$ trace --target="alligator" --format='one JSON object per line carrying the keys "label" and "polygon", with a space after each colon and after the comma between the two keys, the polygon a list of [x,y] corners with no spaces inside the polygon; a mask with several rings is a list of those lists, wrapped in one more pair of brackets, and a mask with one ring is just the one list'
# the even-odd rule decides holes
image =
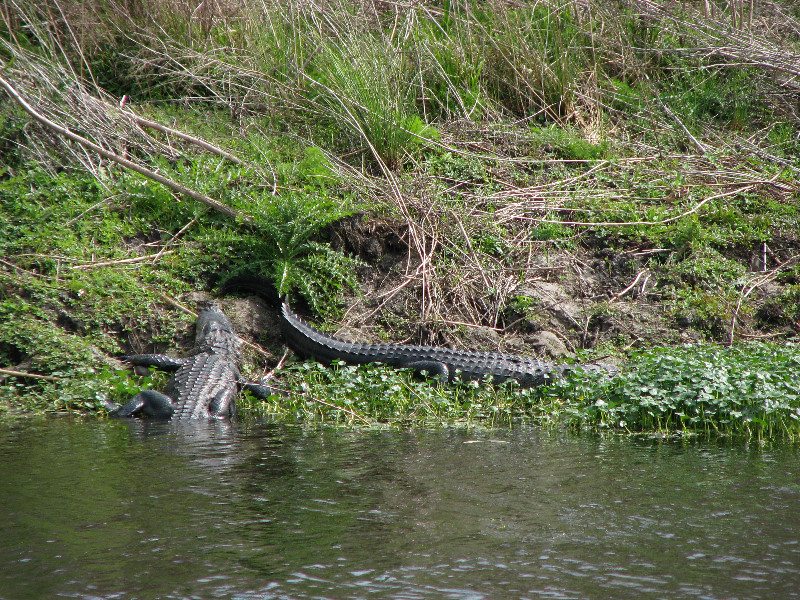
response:
{"label": "alligator", "polygon": [[514,379],[523,388],[544,385],[574,370],[603,372],[612,375],[617,374],[617,369],[599,364],[568,365],[494,352],[456,350],[440,347],[394,344],[354,343],[330,336],[314,328],[293,312],[288,303],[283,301],[282,308],[284,335],[288,345],[303,358],[312,358],[325,364],[341,361],[353,365],[380,363],[399,368],[409,368],[419,372],[425,372],[443,382],[482,380],[490,378],[495,384]]}
{"label": "alligator", "polygon": [[212,304],[201,311],[196,322],[195,348],[187,358],[176,358],[161,354],[141,354],[122,357],[123,361],[135,366],[151,366],[163,371],[174,372],[163,393],[153,390],[142,390],[122,407],[108,401],[107,406],[111,417],[120,418],[143,416],[164,419],[223,418],[236,416],[236,397],[241,389],[247,389],[257,397],[265,398],[277,392],[273,388],[263,384],[244,381],[240,373],[242,359],[240,338],[235,334],[228,318],[218,306]]}
{"label": "alligator", "polygon": [[294,312],[285,298],[281,300],[275,287],[269,279],[252,273],[232,277],[222,287],[223,292],[247,292],[256,294],[276,309],[281,304],[283,336],[288,346],[303,358],[314,359],[326,365],[339,361],[354,365],[380,363],[399,368],[409,368],[418,372],[424,372],[441,382],[448,382],[490,379],[497,384],[514,379],[520,387],[532,387],[549,383],[564,376],[571,371],[598,372],[613,376],[619,372],[616,368],[598,363],[569,365],[500,353],[449,349],[440,347],[391,344],[354,343],[328,335],[311,326]]}

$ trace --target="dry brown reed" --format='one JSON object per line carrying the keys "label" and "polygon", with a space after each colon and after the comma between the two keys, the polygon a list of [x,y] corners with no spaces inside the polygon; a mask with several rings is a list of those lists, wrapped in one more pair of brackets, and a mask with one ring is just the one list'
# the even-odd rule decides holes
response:
{"label": "dry brown reed", "polygon": [[[467,2],[455,2],[448,13],[434,2],[348,2],[333,0],[171,2],[98,0],[83,3],[9,2],[3,16],[7,29],[23,28],[48,46],[35,54],[12,40],[3,40],[3,72],[45,116],[145,165],[153,155],[173,157],[181,150],[147,130],[147,124],[96,85],[89,65],[106,44],[123,44],[135,73],[163,89],[183,90],[178,100],[191,109],[225,108],[242,140],[266,118],[315,145],[314,121],[336,123],[351,146],[327,148],[344,182],[368,204],[398,217],[407,233],[408,253],[404,278],[378,295],[379,306],[413,287],[421,322],[502,325],[502,313],[518,289],[542,273],[528,229],[537,224],[558,224],[580,237],[587,228],[662,225],[699,212],[709,201],[758,189],[786,202],[797,193],[796,184],[776,178],[774,168],[798,169],[769,148],[767,130],[722,131],[711,126],[691,127],[665,97],[662,77],[687,66],[699,72],[750,69],[760,97],[787,122],[798,125],[799,20],[779,3],[659,2],[637,0],[621,3],[548,1],[525,12],[518,3],[488,3],[484,11]],[[320,71],[321,59],[358,39],[386,53],[386,68],[405,77],[397,89],[409,93],[424,120],[441,126],[468,118],[479,143],[461,137],[426,140],[439,151],[489,166],[486,179],[442,181],[418,168],[410,178],[399,167],[417,160],[405,149],[390,161],[367,125],[381,108],[368,104],[362,89],[336,85]],[[528,125],[545,120],[573,127],[586,141],[611,140],[607,158],[558,157],[540,151]],[[102,179],[105,165],[94,155],[60,140],[60,150]],[[41,130],[28,138],[32,151],[52,161],[46,144],[54,141],[49,133]],[[655,216],[618,220],[622,205],[639,202]],[[398,111],[377,116],[390,129],[407,129]],[[486,234],[501,237],[497,250],[482,249],[476,241]],[[611,81],[628,81],[639,89],[634,98]],[[360,165],[353,156],[369,157]],[[753,152],[762,162],[747,160]]]}

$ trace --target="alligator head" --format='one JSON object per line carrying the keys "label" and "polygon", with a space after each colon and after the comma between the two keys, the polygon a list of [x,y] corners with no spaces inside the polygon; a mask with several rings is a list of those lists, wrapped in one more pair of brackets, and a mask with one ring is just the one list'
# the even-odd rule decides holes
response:
{"label": "alligator head", "polygon": [[196,324],[196,352],[211,352],[219,354],[229,353],[235,357],[238,363],[240,359],[242,342],[233,330],[232,324],[218,305],[213,303],[199,312]]}

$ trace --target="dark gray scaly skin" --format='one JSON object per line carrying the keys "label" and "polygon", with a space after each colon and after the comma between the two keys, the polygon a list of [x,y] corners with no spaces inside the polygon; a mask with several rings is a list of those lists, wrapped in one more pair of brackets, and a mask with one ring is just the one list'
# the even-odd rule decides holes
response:
{"label": "dark gray scaly skin", "polygon": [[617,370],[593,364],[577,365],[567,365],[501,353],[455,350],[440,347],[391,344],[353,343],[327,335],[309,325],[292,311],[285,301],[282,306],[284,333],[287,343],[294,351],[306,358],[312,358],[327,365],[337,360],[353,365],[373,363],[380,363],[395,367],[425,371],[441,380],[451,382],[458,378],[462,381],[482,380],[490,376],[495,383],[514,379],[522,387],[532,387],[545,384],[562,376],[569,370],[601,371],[613,375]]}
{"label": "dark gray scaly skin", "polygon": [[134,366],[152,366],[158,369],[175,373],[169,381],[164,393],[151,390],[143,390],[122,407],[107,403],[112,417],[121,418],[144,416],[167,419],[220,418],[236,416],[236,397],[242,388],[250,390],[257,397],[264,398],[276,392],[270,386],[243,381],[240,372],[242,362],[241,341],[233,331],[231,323],[221,309],[213,305],[200,311],[196,324],[196,347],[187,358],[176,358],[159,354],[142,354],[123,357],[124,361]]}

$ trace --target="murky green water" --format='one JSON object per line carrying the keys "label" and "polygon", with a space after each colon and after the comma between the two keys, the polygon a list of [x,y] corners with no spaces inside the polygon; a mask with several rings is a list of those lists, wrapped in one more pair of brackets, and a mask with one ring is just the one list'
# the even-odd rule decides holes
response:
{"label": "murky green water", "polygon": [[800,449],[789,445],[767,450],[732,444],[659,442],[550,433],[527,429],[482,433],[459,431],[369,432],[345,430],[311,431],[289,426],[196,423],[183,427],[168,423],[77,422],[69,420],[0,423],[0,599],[74,598],[445,599],[568,598],[800,598]]}

